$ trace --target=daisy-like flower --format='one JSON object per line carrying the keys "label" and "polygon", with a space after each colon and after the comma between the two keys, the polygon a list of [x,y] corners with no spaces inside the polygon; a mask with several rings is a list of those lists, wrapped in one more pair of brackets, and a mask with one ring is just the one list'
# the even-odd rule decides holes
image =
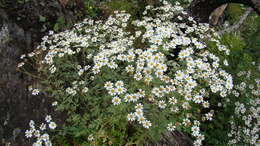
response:
{"label": "daisy-like flower", "polygon": [[206,119],[210,121],[212,120],[213,115],[210,111],[209,113],[205,114]]}
{"label": "daisy-like flower", "polygon": [[40,91],[38,90],[40,89],[33,89],[32,91],[32,95],[38,95]]}
{"label": "daisy-like flower", "polygon": [[94,139],[93,135],[92,134],[88,136],[88,141],[93,141]]}
{"label": "daisy-like flower", "polygon": [[51,129],[55,129],[57,126],[55,122],[50,122],[49,125],[50,130]]}
{"label": "daisy-like flower", "polygon": [[56,72],[56,67],[53,65],[49,68],[50,72],[51,74],[52,72],[52,74]]}
{"label": "daisy-like flower", "polygon": [[152,124],[150,121],[146,120],[143,122],[143,127],[148,129],[149,128],[153,125]]}
{"label": "daisy-like flower", "polygon": [[108,93],[113,96],[117,94],[117,90],[114,88],[110,88]]}
{"label": "daisy-like flower", "polygon": [[124,97],[125,102],[129,102],[133,100],[133,99],[132,95],[128,94],[127,93]]}
{"label": "daisy-like flower", "polygon": [[31,138],[33,135],[33,131],[31,130],[26,130],[25,133],[26,138]]}
{"label": "daisy-like flower", "polygon": [[54,106],[58,105],[58,102],[56,101],[55,100],[52,104],[52,106]]}
{"label": "daisy-like flower", "polygon": [[134,67],[132,65],[128,65],[125,69],[127,70],[125,71],[129,73],[130,72],[134,72]]}
{"label": "daisy-like flower", "polygon": [[181,71],[177,71],[175,75],[176,75],[176,79],[178,80],[182,80],[185,76],[185,74]]}
{"label": "daisy-like flower", "polygon": [[138,109],[143,110],[143,104],[139,103],[137,104],[136,104],[135,108]]}
{"label": "daisy-like flower", "polygon": [[184,50],[182,50],[181,52],[180,50],[179,57],[181,59],[182,59],[189,56],[190,55],[188,51]]}
{"label": "daisy-like flower", "polygon": [[175,97],[171,97],[169,100],[169,103],[174,105],[175,104],[177,103],[177,99]]}
{"label": "daisy-like flower", "polygon": [[89,89],[90,88],[84,87],[82,90],[83,93],[87,93]]}
{"label": "daisy-like flower", "polygon": [[122,87],[118,87],[117,89],[116,87],[117,94],[122,94],[126,92],[126,88]]}
{"label": "daisy-like flower", "polygon": [[123,81],[117,81],[115,84],[116,87],[123,87],[124,85]]}
{"label": "daisy-like flower", "polygon": [[164,109],[166,106],[166,104],[164,100],[160,100],[158,103],[159,108]]}
{"label": "daisy-like flower", "polygon": [[202,104],[204,108],[209,108],[210,105],[208,101],[204,101],[206,102],[202,102],[204,103]]}
{"label": "daisy-like flower", "polygon": [[140,109],[136,109],[135,115],[138,117],[142,117],[143,115],[143,111]]}
{"label": "daisy-like flower", "polygon": [[198,132],[200,132],[200,128],[197,126],[192,126],[191,131],[192,129],[192,134],[193,136],[197,136],[201,133]]}
{"label": "daisy-like flower", "polygon": [[223,62],[224,65],[227,66],[229,65],[227,60],[225,59]]}
{"label": "daisy-like flower", "polygon": [[46,124],[42,123],[40,126],[40,130],[43,130],[41,131],[46,130]]}
{"label": "daisy-like flower", "polygon": [[127,62],[133,62],[135,58],[135,55],[133,54],[131,54],[127,56]]}
{"label": "daisy-like flower", "polygon": [[45,120],[48,124],[52,119],[51,115],[47,115],[45,118]]}
{"label": "daisy-like flower", "polygon": [[155,74],[159,79],[162,75],[163,77],[163,71],[159,70],[155,72]]}
{"label": "daisy-like flower", "polygon": [[24,59],[26,56],[26,54],[22,54],[20,57],[20,59]]}
{"label": "daisy-like flower", "polygon": [[42,135],[41,138],[41,139],[45,141],[49,141],[49,134],[46,133]]}
{"label": "daisy-like flower", "polygon": [[104,87],[108,90],[113,88],[113,83],[109,81],[105,83]]}
{"label": "daisy-like flower", "polygon": [[134,121],[136,116],[134,113],[131,113],[127,115],[128,122],[129,121]]}
{"label": "daisy-like flower", "polygon": [[78,72],[79,77],[80,76],[84,73],[84,69],[80,69]]}
{"label": "daisy-like flower", "polygon": [[176,127],[173,123],[169,123],[167,127],[167,130],[172,131],[173,131],[177,128]]}
{"label": "daisy-like flower", "polygon": [[139,116],[141,117],[137,117],[139,124],[143,124],[144,121],[145,123],[146,118],[143,116]]}
{"label": "daisy-like flower", "polygon": [[112,62],[114,61],[110,62],[107,64],[109,68],[114,69],[115,69],[119,66],[114,62]]}
{"label": "daisy-like flower", "polygon": [[199,95],[196,95],[194,98],[194,102],[197,103],[202,103],[203,101],[203,96]]}
{"label": "daisy-like flower", "polygon": [[30,128],[34,129],[35,127],[35,122],[32,120],[30,120],[29,124]]}
{"label": "daisy-like flower", "polygon": [[140,95],[138,94],[133,94],[132,97],[132,101],[135,102],[140,98]]}
{"label": "daisy-like flower", "polygon": [[24,62],[20,62],[17,66],[18,68],[22,67],[25,63]]}
{"label": "daisy-like flower", "polygon": [[174,114],[175,113],[179,112],[179,108],[177,107],[172,107],[171,110]]}
{"label": "daisy-like flower", "polygon": [[34,130],[33,136],[34,135],[36,137],[40,137],[40,131],[38,130]]}
{"label": "daisy-like flower", "polygon": [[115,96],[112,100],[112,103],[115,105],[117,105],[121,103],[121,99],[119,97]]}
{"label": "daisy-like flower", "polygon": [[134,77],[137,81],[141,80],[143,77],[141,73],[139,72],[135,74]]}

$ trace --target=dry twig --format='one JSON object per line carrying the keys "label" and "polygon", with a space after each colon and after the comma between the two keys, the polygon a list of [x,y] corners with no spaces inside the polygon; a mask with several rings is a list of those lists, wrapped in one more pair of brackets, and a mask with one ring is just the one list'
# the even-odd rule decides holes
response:
{"label": "dry twig", "polygon": [[225,29],[218,32],[216,32],[220,35],[223,35],[225,33],[229,33],[234,31],[240,28],[241,26],[249,15],[253,10],[252,8],[247,8],[247,9],[243,15],[241,16],[239,21],[235,24]]}

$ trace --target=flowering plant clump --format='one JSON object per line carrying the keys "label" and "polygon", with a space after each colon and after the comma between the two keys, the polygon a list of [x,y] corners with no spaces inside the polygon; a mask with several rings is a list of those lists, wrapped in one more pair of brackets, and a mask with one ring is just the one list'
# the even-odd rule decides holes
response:
{"label": "flowering plant clump", "polygon": [[[178,130],[190,133],[195,138],[194,145],[202,145],[204,135],[200,128],[201,122],[213,120],[214,111],[209,100],[212,94],[225,98],[232,90],[233,86],[232,76],[220,67],[228,64],[224,57],[229,54],[229,50],[221,44],[216,33],[205,24],[195,22],[178,3],[173,6],[164,1],[162,6],[155,8],[147,6],[140,20],[134,20],[131,15],[123,11],[117,11],[106,20],[95,21],[88,18],[78,24],[71,30],[55,34],[51,32],[43,38],[41,45],[33,52],[23,58],[34,58],[42,85],[41,92],[46,92],[58,100],[57,110],[67,111],[68,117],[65,132],[67,136],[73,137],[77,143],[98,145],[105,144],[129,145],[134,144],[144,144],[147,139],[158,139],[159,135],[166,130],[172,131]],[[21,62],[18,67],[23,66],[25,62]]]}
{"label": "flowering plant clump", "polygon": [[[234,96],[240,100],[235,101],[234,108],[234,115],[232,116],[231,117],[229,121],[231,129],[228,135],[230,139],[229,142],[230,145],[234,145],[239,143],[256,144],[259,139],[259,122],[260,116],[259,118],[260,112],[259,108],[260,102],[259,98],[260,94],[260,78],[254,78],[258,76],[252,75],[252,71],[248,70],[250,71],[242,71],[238,72],[236,77],[239,78],[243,78],[243,81],[233,87],[236,88],[232,91],[233,95]],[[258,73],[260,70],[260,65],[258,65]],[[227,105],[229,104],[231,103],[227,103]]]}
{"label": "flowering plant clump", "polygon": [[25,136],[28,138],[36,138],[36,142],[33,143],[33,146],[40,146],[44,145],[47,146],[51,146],[52,144],[50,140],[50,137],[48,133],[47,134],[47,129],[55,129],[56,127],[56,123],[52,121],[52,117],[49,115],[48,114],[45,118],[46,123],[42,123],[39,127],[39,129],[37,129],[37,128],[34,121],[32,119],[29,123],[30,129],[25,131]]}

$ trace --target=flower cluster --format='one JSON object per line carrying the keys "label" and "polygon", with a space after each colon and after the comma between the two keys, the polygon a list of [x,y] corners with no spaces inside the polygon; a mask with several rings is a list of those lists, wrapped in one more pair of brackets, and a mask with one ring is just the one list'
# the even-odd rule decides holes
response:
{"label": "flower cluster", "polygon": [[[238,99],[235,103],[234,115],[233,115],[229,121],[229,122],[231,126],[231,130],[228,135],[230,139],[229,144],[233,145],[241,142],[244,143],[253,144],[251,145],[256,144],[259,139],[259,128],[260,122],[259,124],[260,112],[259,108],[260,102],[259,98],[260,94],[260,79],[252,77],[251,72],[252,71],[240,71],[237,75],[238,78],[243,78],[243,81],[236,85],[235,84],[235,88],[232,93]],[[260,71],[259,68],[258,71]],[[251,82],[253,81],[254,83]]]}
{"label": "flower cluster", "polygon": [[[157,113],[167,113],[168,125],[164,125],[168,130],[172,131],[178,128],[190,128],[193,136],[197,139],[194,143],[196,146],[201,145],[204,137],[199,128],[199,121],[212,120],[214,111],[209,109],[205,114],[199,111],[210,108],[210,94],[218,94],[224,98],[230,93],[233,87],[233,83],[232,76],[220,67],[223,61],[228,66],[228,62],[221,59],[218,55],[214,54],[203,40],[207,39],[216,46],[218,53],[224,56],[229,54],[229,50],[225,46],[221,44],[216,33],[210,29],[208,24],[204,24],[195,22],[192,17],[188,17],[187,14],[179,4],[173,6],[163,0],[163,5],[157,8],[151,6],[147,6],[144,12],[141,20],[132,20],[131,15],[123,11],[119,12],[117,11],[105,21],[95,21],[87,19],[80,23],[75,25],[75,29],[55,34],[51,32],[45,37],[32,56],[42,51],[43,59],[38,62],[40,65],[39,71],[45,75],[54,76],[61,82],[56,83],[54,90],[65,91],[56,98],[64,99],[59,106],[69,106],[68,102],[73,100],[78,101],[83,99],[75,97],[84,96],[88,93],[95,101],[110,98],[109,103],[101,103],[105,107],[127,105],[125,111],[131,111],[125,116],[131,124],[137,123],[148,129],[153,128],[153,121],[156,121],[150,112]],[[176,18],[177,12],[183,15]],[[91,102],[86,102],[85,105],[91,104]],[[65,73],[70,73],[69,78]],[[174,18],[178,21],[173,22]],[[73,99],[69,100],[72,95]]]}
{"label": "flower cluster", "polygon": [[52,121],[52,117],[49,115],[48,114],[45,118],[45,122],[47,123],[43,123],[37,128],[34,121],[32,119],[29,123],[30,129],[25,131],[25,136],[28,138],[36,138],[36,142],[33,143],[33,146],[41,146],[43,145],[48,146],[52,146],[52,143],[51,143],[49,134],[47,133],[47,129],[51,129],[52,130],[56,128],[57,127],[56,123]]}

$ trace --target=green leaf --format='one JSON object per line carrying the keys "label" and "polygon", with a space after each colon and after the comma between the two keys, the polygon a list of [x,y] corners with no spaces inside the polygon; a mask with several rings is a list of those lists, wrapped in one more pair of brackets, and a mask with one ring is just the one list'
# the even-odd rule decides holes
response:
{"label": "green leaf", "polygon": [[39,21],[42,22],[46,22],[47,18],[43,16],[40,15],[39,17]]}

